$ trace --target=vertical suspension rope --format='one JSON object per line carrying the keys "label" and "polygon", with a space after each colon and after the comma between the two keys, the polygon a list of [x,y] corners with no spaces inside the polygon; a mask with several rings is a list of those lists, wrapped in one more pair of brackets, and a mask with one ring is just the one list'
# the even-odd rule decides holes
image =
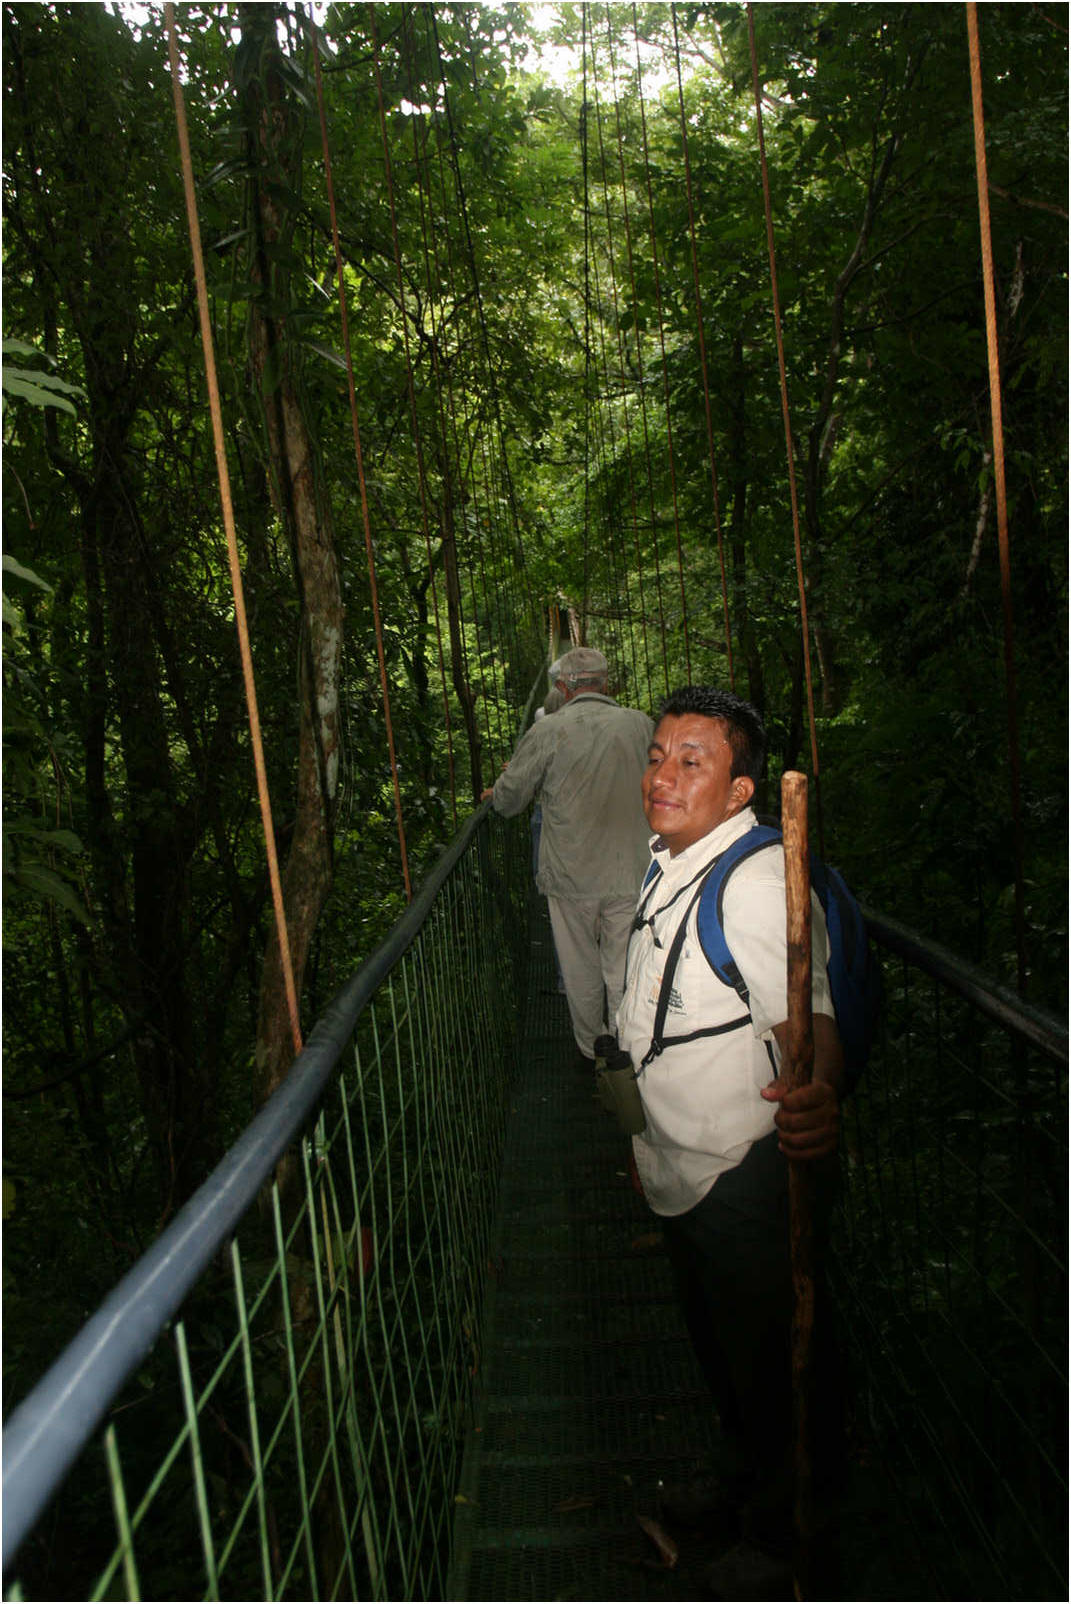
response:
{"label": "vertical suspension rope", "polygon": [[647,124],[644,97],[637,8],[633,0],[632,9],[636,64],[638,101],[640,113],[645,182],[647,191],[652,263],[662,371],[667,439],[667,452],[681,604],[681,618],[684,640],[687,679],[691,680],[691,662],[687,604],[684,582],[684,567],[679,514],[677,481],[672,422],[668,364],[665,340],[661,281],[655,225],[653,188],[650,169]]}
{"label": "vertical suspension rope", "polygon": [[974,0],[967,0],[966,8],[985,311],[999,559],[1002,599],[1010,790],[1013,831],[1018,990],[1023,994],[1027,985],[1023,867],[1023,832],[1014,639],[1014,620],[1011,589],[1010,548],[1005,473],[1002,406],[991,225],[989,208],[986,145],[977,9]]}
{"label": "vertical suspension rope", "polygon": [[582,632],[586,640],[589,603],[590,493],[591,459],[591,412],[593,403],[591,379],[590,312],[590,280],[591,236],[589,202],[588,157],[588,2],[584,0],[581,7],[582,49],[582,97],[580,113],[580,136],[582,176],[584,251],[584,466],[583,539],[583,591],[581,607]]}
{"label": "vertical suspension rope", "polygon": [[645,378],[638,313],[638,302],[630,215],[629,211],[620,100],[617,91],[617,73],[611,12],[611,7],[606,5],[607,34],[614,102],[618,163],[620,174],[623,218],[625,226],[626,254],[632,300],[637,376],[645,462],[652,549],[654,562],[664,687],[664,694],[668,695],[670,690],[665,620],[653,485],[653,473],[645,391]]}
{"label": "vertical suspension rope", "polygon": [[725,643],[731,690],[735,691],[735,672],[724,543],[713,429],[710,391],[700,284],[693,190],[681,67],[676,4],[670,7],[673,32],[675,62],[688,209],[691,258],[696,308],[697,330],[704,399],[705,418],[711,478],[712,502],[714,513],[721,582]]}
{"label": "vertical suspension rope", "polygon": [[640,594],[639,613],[648,703],[653,702],[652,674],[646,608],[644,604],[645,576],[640,542],[627,376],[617,282],[617,273],[606,153],[603,136],[602,115],[596,78],[594,93],[600,167],[606,228],[606,244],[616,345],[618,381],[621,389],[622,411],[625,439],[625,459],[628,480],[630,517],[636,560],[637,582]]}
{"label": "vertical suspension rope", "polygon": [[342,339],[355,452],[377,656],[383,702],[404,888],[407,902],[413,899],[392,721],[389,685],[386,670],[374,553],[354,381],[344,269],[337,218],[316,28],[310,12],[309,26],[312,31],[316,90],[323,155],[339,296]]}
{"label": "vertical suspension rope", "polygon": [[[421,488],[422,524],[431,593],[446,735],[452,821],[456,832],[457,826],[456,780],[451,710],[450,710],[438,588],[435,576],[427,501],[427,477],[421,449]],[[425,279],[428,287],[428,306],[431,329],[431,363],[437,386],[439,382],[437,336],[435,321],[435,299],[431,292],[431,280],[425,195],[426,162],[422,157],[417,117],[412,116],[414,169],[416,173]],[[413,47],[411,24],[411,8],[407,7],[403,15],[404,58],[406,63],[407,85],[411,102],[417,104],[412,65]],[[415,413],[415,394],[410,401]]]}
{"label": "vertical suspension rope", "polygon": [[[596,372],[597,378],[596,395],[606,399],[596,410],[596,428],[600,478],[608,492],[613,472],[618,460],[618,445],[611,391],[611,382],[601,281],[593,227],[590,231],[591,276],[594,282],[595,325],[597,345]],[[609,595],[624,597],[624,621],[627,627],[628,650],[634,687],[638,691],[640,682],[633,625],[632,590],[626,553],[623,544],[623,522],[615,513],[617,502],[604,493],[602,521],[605,530]],[[591,103],[594,107],[600,173],[604,200],[607,192],[605,154],[603,146],[597,70],[593,70]],[[607,258],[613,285],[613,246],[609,215],[607,210]],[[624,657],[620,627],[614,637],[619,666]],[[622,383],[622,404],[628,441],[627,398]],[[590,154],[590,123],[585,124],[585,151]],[[641,608],[640,614],[645,634],[647,625]],[[592,215],[586,203],[586,218]],[[590,203],[590,188],[585,192]],[[614,304],[616,318],[616,290]]]}
{"label": "vertical suspension rope", "polygon": [[530,616],[534,620],[537,615],[520,533],[516,500],[506,447],[506,432],[502,421],[499,392],[488,332],[465,189],[458,156],[456,132],[434,8],[429,6],[430,23],[439,65],[443,99],[449,134],[449,146],[467,254],[475,296],[477,315],[492,402],[492,413],[501,451],[503,476],[516,544],[518,569],[523,578]]}
{"label": "vertical suspension rope", "polygon": [[824,854],[819,762],[814,704],[806,592],[794,460],[794,449],[790,414],[771,202],[752,2],[748,0],[747,11],[750,54],[757,126],[771,283],[775,337],[778,359],[782,411],[785,435],[804,663],[819,846],[819,855]]}
{"label": "vertical suspension rope", "polygon": [[212,429],[248,717],[274,913],[294,1054],[300,1053],[303,1045],[276,847],[253,668],[227,460],[203,254],[182,85],[174,4],[167,0],[165,14],[175,113],[196,289]]}

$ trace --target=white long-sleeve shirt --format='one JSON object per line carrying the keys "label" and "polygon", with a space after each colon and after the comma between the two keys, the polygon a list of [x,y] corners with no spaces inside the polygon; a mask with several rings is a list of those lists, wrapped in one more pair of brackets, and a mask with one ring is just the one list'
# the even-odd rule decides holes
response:
{"label": "white long-sleeve shirt", "polygon": [[[672,858],[657,836],[651,839],[651,854],[663,871],[644,905],[645,923],[633,933],[628,950],[625,991],[617,1017],[618,1039],[638,1070],[650,1047],[667,954],[684,914],[688,917],[687,933],[671,983],[672,988],[663,1034],[673,1036],[745,1022],[722,1033],[668,1047],[639,1072],[638,1082],[647,1122],[644,1134],[633,1138],[634,1153],[645,1196],[656,1214],[679,1215],[699,1202],[719,1175],[741,1163],[752,1144],[773,1131],[775,1106],[758,1095],[775,1073],[766,1044],[780,1062],[772,1028],[788,1019],[784,850],[777,843],[740,862],[726,882],[722,910],[727,945],[749,991],[750,1022],[738,993],[715,975],[697,939],[697,909],[689,885],[736,839],[758,823],[748,807]],[[812,999],[814,1012],[834,1015],[827,977],[828,940],[822,907],[812,890]]]}

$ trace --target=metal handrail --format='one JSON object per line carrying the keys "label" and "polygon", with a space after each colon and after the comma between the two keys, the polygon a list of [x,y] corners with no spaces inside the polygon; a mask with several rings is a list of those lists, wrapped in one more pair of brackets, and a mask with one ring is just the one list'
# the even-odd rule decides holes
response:
{"label": "metal handrail", "polygon": [[906,959],[932,977],[940,980],[996,1023],[1024,1038],[1055,1062],[1066,1066],[1068,1062],[1068,1025],[1053,1014],[1028,1002],[1007,987],[989,977],[980,968],[961,959],[940,944],[918,934],[899,922],[863,906],[862,910],[870,936],[878,945]]}
{"label": "metal handrail", "polygon": [[[3,1563],[5,1580],[18,1551],[120,1391],[255,1201],[281,1158],[315,1113],[361,1014],[419,936],[440,892],[487,818],[489,803],[480,806],[457,834],[385,941],[343,986],[316,1025],[286,1079],[207,1180],[109,1296],[9,1420],[3,1433]],[[1054,1016],[1027,1003],[945,949],[887,918],[864,908],[869,934],[879,946],[902,956],[967,999],[974,1008],[1059,1063],[1067,1063],[1067,1028]],[[528,724],[537,689],[533,688],[521,727]]]}
{"label": "metal handrail", "polygon": [[458,832],[384,942],[340,989],[314,1028],[286,1078],[201,1187],[109,1295],[6,1423],[3,1433],[3,1510],[2,1559],[4,1575],[49,1499],[98,1426],[121,1387],[143,1359],[213,1257],[228,1240],[283,1155],[313,1113],[365,1006],[416,939],[438,894],[489,812],[489,802],[482,804]]}

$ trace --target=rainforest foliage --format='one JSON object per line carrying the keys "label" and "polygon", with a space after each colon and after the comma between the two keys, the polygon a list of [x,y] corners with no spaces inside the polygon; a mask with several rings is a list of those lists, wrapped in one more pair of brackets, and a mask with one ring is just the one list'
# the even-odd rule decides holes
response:
{"label": "rainforest foliage", "polygon": [[[760,705],[772,731],[771,774],[811,761],[793,535],[746,14],[739,4],[637,7],[613,6],[333,5],[314,40],[300,7],[252,4],[177,7],[182,78],[260,721],[304,1027],[405,905],[397,814],[414,883],[509,755],[557,613],[611,658],[619,697],[647,708],[688,677],[734,685]],[[9,1396],[15,1399],[218,1157],[290,1060],[235,622],[162,8],[21,4],[4,7],[4,1187]],[[960,6],[764,4],[754,14],[809,618],[825,846],[869,903],[1016,983],[1014,757],[1020,775],[1027,995],[1060,1008],[1066,982],[1067,13],[1043,3],[979,8],[1008,496],[1017,745],[1011,749],[967,37]],[[317,88],[322,91],[360,445],[356,451]]]}

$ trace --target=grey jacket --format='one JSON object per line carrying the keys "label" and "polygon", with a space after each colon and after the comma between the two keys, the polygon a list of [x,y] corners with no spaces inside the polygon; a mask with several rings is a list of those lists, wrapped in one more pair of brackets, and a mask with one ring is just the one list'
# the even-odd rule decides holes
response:
{"label": "grey jacket", "polygon": [[621,706],[605,695],[587,691],[569,700],[559,711],[535,723],[524,735],[494,789],[494,808],[507,817],[519,813],[537,794],[543,810],[537,885],[546,895],[575,899],[635,897],[648,863],[650,831],[641,806],[641,783],[654,726],[647,714]]}

